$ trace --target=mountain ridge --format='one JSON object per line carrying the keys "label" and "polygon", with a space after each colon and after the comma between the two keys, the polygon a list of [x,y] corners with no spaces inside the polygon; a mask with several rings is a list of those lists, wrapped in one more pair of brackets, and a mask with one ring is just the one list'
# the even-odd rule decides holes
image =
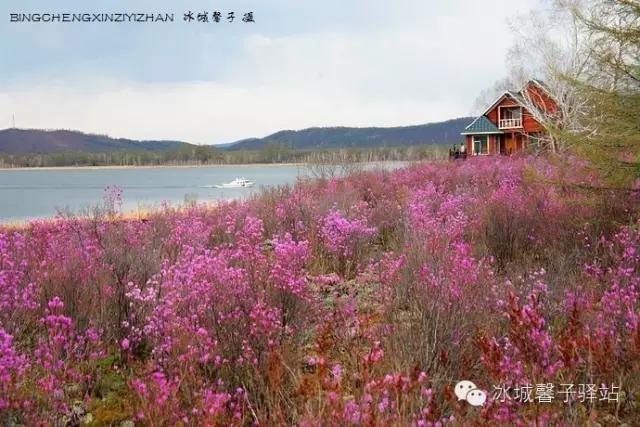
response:
{"label": "mountain ridge", "polygon": [[46,154],[70,152],[87,152],[94,153],[116,151],[165,151],[178,149],[187,146],[195,146],[186,142],[167,140],[136,140],[125,138],[113,138],[106,135],[92,134],[74,130],[51,130],[9,128],[0,130],[0,153],[9,154]]}
{"label": "mountain ridge", "polygon": [[435,122],[418,125],[391,127],[348,127],[344,126],[330,127],[313,127],[300,130],[282,130],[262,138],[249,138],[238,141],[229,145],[226,150],[255,149],[261,149],[272,143],[282,143],[293,149],[325,149],[348,148],[368,148],[390,146],[401,146],[431,144],[452,144],[461,142],[460,132],[474,119],[470,117],[461,117],[440,122]]}
{"label": "mountain ridge", "polygon": [[[470,116],[443,121],[411,126],[385,127],[314,127],[298,130],[282,130],[261,138],[248,138],[229,143],[208,146],[223,150],[261,150],[273,144],[283,144],[292,149],[313,150],[352,148],[366,148],[404,146],[431,144],[451,144],[460,142],[460,133],[472,119]],[[176,140],[137,140],[126,138],[113,138],[106,135],[87,133],[75,130],[52,130],[8,128],[0,131],[0,154],[18,155],[31,154],[49,154],[71,152],[82,152],[93,153],[123,151],[148,151],[159,152],[183,149],[195,149],[198,145]]]}

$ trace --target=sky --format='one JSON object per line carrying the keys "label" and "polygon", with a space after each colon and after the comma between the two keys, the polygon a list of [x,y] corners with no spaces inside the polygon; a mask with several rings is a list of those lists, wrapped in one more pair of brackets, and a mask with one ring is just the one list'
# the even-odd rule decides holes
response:
{"label": "sky", "polygon": [[[170,139],[202,144],[226,143],[249,137],[261,137],[283,129],[301,129],[314,126],[400,126],[440,121],[471,114],[477,95],[507,73],[505,63],[512,36],[508,21],[539,6],[539,0],[248,0],[237,1],[181,0],[55,0],[0,0],[0,128],[11,127],[13,115],[18,128],[70,129],[137,139]],[[174,23],[10,23],[10,13],[174,13]],[[223,23],[185,22],[182,17],[188,12],[222,11]],[[254,24],[240,21],[246,12],[253,12]],[[231,10],[237,17],[232,24],[224,19]]]}

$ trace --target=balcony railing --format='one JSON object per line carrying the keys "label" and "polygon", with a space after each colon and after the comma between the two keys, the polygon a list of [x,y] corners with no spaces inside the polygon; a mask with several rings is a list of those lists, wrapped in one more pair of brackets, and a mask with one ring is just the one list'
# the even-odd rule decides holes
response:
{"label": "balcony railing", "polygon": [[520,118],[514,118],[510,119],[500,119],[499,122],[499,128],[501,129],[514,128],[518,128],[522,127],[522,119]]}

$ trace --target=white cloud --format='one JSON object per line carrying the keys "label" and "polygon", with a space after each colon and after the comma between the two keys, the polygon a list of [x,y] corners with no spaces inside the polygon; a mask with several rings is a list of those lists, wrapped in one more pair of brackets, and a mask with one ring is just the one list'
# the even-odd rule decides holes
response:
{"label": "white cloud", "polygon": [[[443,120],[468,114],[481,90],[503,76],[506,51],[511,43],[506,18],[526,10],[535,0],[518,1],[498,0],[478,2],[456,1],[438,3],[406,0],[393,5],[386,2],[362,2],[363,11],[350,7],[353,24],[292,33],[257,33],[238,35],[242,43],[233,43],[234,51],[215,50],[214,38],[208,37],[194,49],[195,64],[211,74],[211,81],[186,81],[162,82],[161,78],[147,82],[125,78],[122,73],[101,69],[110,62],[104,57],[95,67],[80,58],[70,77],[51,80],[46,77],[46,69],[0,90],[0,111],[7,112],[6,117],[0,117],[0,127],[9,126],[14,111],[18,127],[67,128],[141,139],[178,139],[198,143],[220,143],[253,136],[263,136],[281,129],[298,129],[311,126],[396,126]],[[131,67],[144,67],[145,59],[140,57]],[[192,63],[176,64],[187,69]],[[144,75],[154,75],[152,68]]]}
{"label": "white cloud", "polygon": [[[374,100],[365,102],[349,93],[327,93],[320,88],[303,91],[284,87],[266,86],[248,89],[205,82],[117,86],[86,92],[59,86],[36,87],[31,89],[18,89],[0,94],[0,111],[15,112],[18,127],[59,128],[80,128],[84,131],[142,139],[178,139],[199,143],[221,143],[252,136],[262,136],[281,129],[296,129],[318,125],[387,126],[426,122],[430,111],[438,111],[443,118],[456,116],[458,105],[415,99],[400,99],[396,101]],[[10,115],[3,120],[9,126]]]}

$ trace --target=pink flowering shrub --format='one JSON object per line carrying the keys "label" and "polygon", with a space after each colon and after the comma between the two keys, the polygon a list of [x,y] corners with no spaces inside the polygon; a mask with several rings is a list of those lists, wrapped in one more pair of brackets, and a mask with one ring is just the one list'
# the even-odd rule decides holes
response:
{"label": "pink flowering shrub", "polygon": [[308,241],[303,241],[297,242],[293,241],[291,236],[288,232],[282,239],[274,239],[272,243],[274,247],[275,262],[270,272],[270,276],[276,288],[297,296],[302,296],[306,291],[308,285],[308,281],[306,275],[305,266],[309,259],[310,255]]}
{"label": "pink flowering shrub", "polygon": [[26,409],[31,405],[26,396],[22,396],[21,389],[21,383],[24,379],[24,374],[29,368],[29,361],[25,356],[18,353],[14,347],[13,336],[9,334],[4,330],[0,328],[0,411],[7,414],[14,410]]}
{"label": "pink flowering shrub", "polygon": [[0,324],[13,334],[19,333],[33,324],[36,318],[35,311],[38,305],[38,287],[28,280],[27,273],[29,269],[28,261],[25,257],[26,242],[24,236],[19,233],[8,234],[0,232]]}
{"label": "pink flowering shrub", "polygon": [[[640,416],[636,399],[640,389],[640,206],[637,194],[585,191],[600,184],[587,165],[571,160],[569,167],[556,158],[473,158],[465,162],[422,163],[393,171],[367,171],[341,179],[328,179],[269,189],[247,201],[224,202],[215,208],[193,204],[183,207],[168,206],[137,220],[121,214],[122,190],[107,188],[104,204],[81,216],[34,222],[19,229],[0,226],[0,421],[10,425],[115,425],[128,421],[141,425],[534,425],[633,424]],[[513,390],[525,384],[566,384],[593,384],[601,394],[617,388],[617,401],[581,399],[578,394],[542,404],[491,395],[494,387]],[[490,395],[483,407],[473,407],[455,397],[453,386],[461,379],[471,380]]]}
{"label": "pink flowering shrub", "polygon": [[332,209],[324,218],[319,221],[321,225],[320,235],[325,246],[329,253],[335,257],[335,267],[342,275],[347,276],[351,275],[358,267],[362,254],[371,238],[376,235],[377,229],[368,225],[367,218],[363,216],[353,219],[349,219],[342,215],[339,211]]}
{"label": "pink flowering shrub", "polygon": [[352,256],[358,247],[362,242],[375,235],[377,228],[368,226],[366,218],[361,218],[350,220],[341,215],[338,211],[333,210],[322,220],[322,226],[321,233],[326,246],[330,252],[346,257]]}

